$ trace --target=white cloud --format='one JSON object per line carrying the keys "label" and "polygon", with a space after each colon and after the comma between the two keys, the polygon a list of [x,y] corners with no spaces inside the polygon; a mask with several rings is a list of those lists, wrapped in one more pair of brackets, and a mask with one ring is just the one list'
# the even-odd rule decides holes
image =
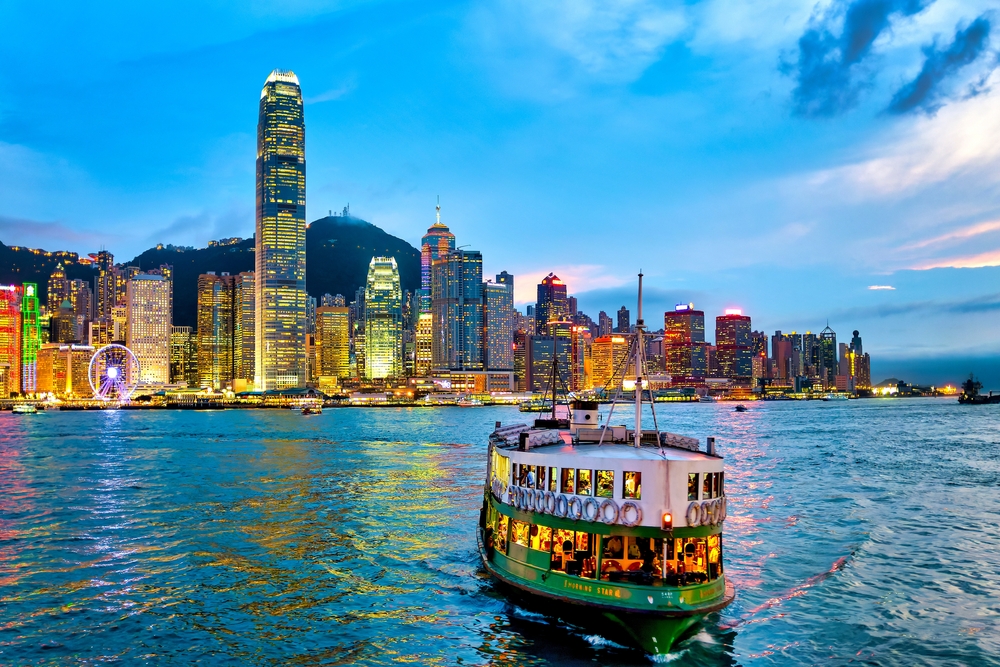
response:
{"label": "white cloud", "polygon": [[888,285],[871,285],[866,289],[871,290],[886,290],[895,291],[895,287]]}
{"label": "white cloud", "polygon": [[537,298],[537,286],[550,272],[555,274],[566,284],[569,295],[586,292],[593,290],[620,286],[627,283],[632,278],[624,278],[610,274],[604,265],[563,265],[543,271],[516,273],[515,286],[515,303],[520,304],[535,303]]}

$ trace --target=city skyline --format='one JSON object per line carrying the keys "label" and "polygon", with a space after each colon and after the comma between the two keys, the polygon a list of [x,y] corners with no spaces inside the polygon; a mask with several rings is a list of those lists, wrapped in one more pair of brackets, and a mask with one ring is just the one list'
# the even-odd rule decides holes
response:
{"label": "city skyline", "polygon": [[[250,235],[253,127],[247,108],[263,73],[282,66],[299,73],[311,131],[309,221],[350,201],[358,214],[418,247],[435,196],[442,195],[450,230],[484,253],[484,276],[504,269],[520,277],[514,300],[523,306],[536,282],[551,271],[572,285],[581,310],[592,313],[632,305],[631,277],[640,266],[648,276],[650,308],[668,310],[677,302],[696,302],[709,314],[738,306],[781,331],[829,321],[866,330],[878,363],[895,358],[919,369],[919,361],[1000,354],[1000,305],[994,291],[1000,268],[952,268],[991,263],[1000,243],[1000,202],[994,186],[997,160],[995,49],[988,40],[968,41],[968,59],[929,82],[932,95],[907,108],[899,94],[936,54],[992,28],[984,3],[928,4],[917,13],[887,8],[860,58],[868,73],[843,63],[822,87],[806,67],[806,37],[826,34],[830,43],[851,37],[842,17],[856,2],[816,11],[799,5],[761,7],[737,26],[712,2],[693,8],[665,8],[639,3],[603,12],[583,2],[575,8],[471,7],[459,2],[437,11],[408,7],[393,15],[378,3],[343,9],[316,4],[291,17],[266,6],[249,18],[218,7],[212,32],[200,32],[168,19],[153,45],[111,40],[69,68],[84,83],[113,75],[131,82],[121,90],[95,84],[73,106],[62,102],[71,89],[39,50],[64,33],[58,27],[44,37],[34,32],[30,9],[11,9],[12,24],[26,28],[0,49],[40,83],[26,88],[9,85],[0,132],[1,163],[25,166],[2,176],[11,193],[0,210],[0,239],[8,244],[86,251],[104,245],[125,256],[158,242],[203,244],[210,238]],[[98,145],[65,134],[77,125],[57,109],[80,107],[78,116],[104,126],[93,104],[129,92],[110,113],[120,132]],[[157,90],[156,84],[184,78],[199,94],[198,120]],[[367,42],[329,45],[322,37],[330,27],[369,31]],[[301,36],[280,58],[251,51],[258,38],[278,39]],[[392,72],[404,57],[435,85],[415,87]],[[515,61],[538,65],[525,83],[511,78]],[[427,51],[422,38],[427,29],[437,30],[446,49]],[[389,33],[368,30],[385,21],[395,37],[387,56],[377,56]],[[403,99],[434,100],[434,117]],[[720,86],[708,77],[721,66],[732,80]],[[782,26],[763,39],[753,33],[761,25]],[[125,140],[144,146],[141,158]],[[693,99],[700,116],[684,110]]]}

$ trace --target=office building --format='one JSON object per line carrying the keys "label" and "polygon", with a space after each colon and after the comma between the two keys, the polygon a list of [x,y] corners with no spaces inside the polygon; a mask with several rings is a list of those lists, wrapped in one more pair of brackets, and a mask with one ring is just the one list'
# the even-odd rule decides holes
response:
{"label": "office building", "polygon": [[199,276],[197,300],[197,366],[199,375],[198,386],[217,390],[231,388],[235,373],[234,309],[236,301],[235,294],[235,277],[225,273],[217,276],[213,271]]}
{"label": "office building", "polygon": [[513,352],[514,375],[513,379],[515,391],[527,391],[528,370],[527,365],[527,353],[528,341],[532,335],[520,329],[514,333]]}
{"label": "office building", "polygon": [[256,348],[255,344],[256,326],[255,322],[256,314],[256,289],[254,272],[242,272],[234,277],[233,294],[233,383],[234,389],[244,390],[253,384],[255,377]]}
{"label": "office building", "polygon": [[716,363],[719,377],[728,378],[739,384],[750,384],[752,376],[753,341],[751,339],[751,318],[742,314],[739,309],[727,309],[724,315],[716,316]]}
{"label": "office building", "polygon": [[617,332],[623,334],[629,333],[631,329],[630,312],[624,305],[617,312]]}
{"label": "office building", "polygon": [[317,309],[317,345],[319,349],[317,357],[318,363],[317,374],[321,379],[325,377],[334,378],[338,381],[351,377],[350,358],[350,335],[349,308],[342,306],[322,306]]}
{"label": "office building", "polygon": [[13,394],[20,392],[21,341],[21,288],[13,285],[0,285],[0,398],[9,398]]}
{"label": "office building", "polygon": [[513,285],[487,282],[483,284],[484,318],[485,341],[484,346],[485,358],[484,362],[487,370],[513,370],[513,336],[514,332],[513,311]]}
{"label": "office building", "polygon": [[602,338],[610,336],[614,333],[614,327],[612,318],[603,310],[599,312],[598,325],[598,337]]}
{"label": "office building", "polygon": [[526,389],[538,394],[546,393],[550,399],[553,395],[553,355],[557,358],[556,379],[554,390],[559,395],[564,395],[571,390],[573,379],[572,348],[572,339],[570,335],[557,335],[562,332],[558,330],[556,336],[530,336],[526,338]]}
{"label": "office building", "polygon": [[190,326],[172,326],[170,338],[170,374],[169,379],[171,384],[185,385],[189,387],[199,387],[199,377],[197,367],[197,337]]}
{"label": "office building", "polygon": [[430,312],[432,305],[432,275],[433,263],[440,258],[446,256],[455,250],[455,237],[446,225],[441,223],[440,201],[436,207],[436,222],[427,231],[421,240],[421,273],[420,312]]}
{"label": "office building", "polygon": [[536,333],[543,336],[550,335],[549,323],[568,318],[567,287],[559,277],[550,272],[537,287],[537,302],[534,310],[536,322]]}
{"label": "office building", "polygon": [[135,355],[139,365],[139,382],[143,384],[169,384],[169,352],[171,325],[170,312],[170,292],[171,282],[159,275],[139,274],[134,276],[127,282],[126,301],[128,328],[127,346]]}
{"label": "office building", "polygon": [[613,334],[608,336],[600,336],[593,341],[592,354],[592,382],[593,388],[599,390],[604,388],[606,392],[613,394],[615,389],[629,373],[625,365],[628,357],[629,339],[622,335]]}
{"label": "office building", "polygon": [[792,364],[792,340],[790,336],[781,332],[777,329],[771,339],[771,352],[772,356],[771,371],[771,378],[777,380],[783,380],[787,381],[795,377],[794,370]]}
{"label": "office building", "polygon": [[40,346],[37,361],[37,393],[52,393],[58,398],[67,398],[90,397],[92,393],[88,377],[90,361],[95,351],[92,346],[74,344],[48,343]]}
{"label": "office building", "polygon": [[483,342],[482,256],[480,252],[459,249],[437,259],[432,263],[432,281],[431,286],[433,322],[432,363],[434,370],[483,370],[484,353]]}
{"label": "office building", "polygon": [[830,386],[834,385],[836,376],[838,369],[838,354],[836,334],[828,325],[819,333],[819,372],[820,378]]}
{"label": "office building", "polygon": [[663,347],[665,371],[672,376],[672,383],[677,384],[696,383],[702,381],[707,375],[706,345],[704,333],[704,312],[695,309],[693,304],[676,304],[675,310],[666,312],[664,316],[664,328]]}
{"label": "office building", "polygon": [[426,377],[430,374],[433,364],[433,316],[431,312],[419,313],[414,339],[415,343],[414,376],[419,377]]}
{"label": "office building", "polygon": [[54,311],[50,311],[49,326],[49,342],[60,343],[79,342],[80,339],[77,332],[76,319],[70,300],[67,297]]}
{"label": "office building", "polygon": [[274,70],[269,76],[261,92],[257,138],[255,256],[255,387],[259,390],[285,389],[304,386],[306,379],[306,224],[305,217],[306,195],[305,129],[302,97],[298,79],[293,72]]}
{"label": "office building", "polygon": [[403,327],[402,296],[398,267],[394,257],[373,257],[369,265],[365,291],[365,377],[370,380],[403,377],[402,343]]}
{"label": "office building", "polygon": [[61,261],[51,273],[48,281],[47,290],[46,308],[50,312],[56,312],[61,306],[63,302],[69,299],[70,291],[70,284]]}
{"label": "office building", "polygon": [[25,394],[34,394],[37,386],[37,354],[41,344],[41,332],[39,310],[39,301],[36,284],[24,282],[21,293],[21,339],[20,343],[21,353],[20,377],[21,383],[21,392]]}

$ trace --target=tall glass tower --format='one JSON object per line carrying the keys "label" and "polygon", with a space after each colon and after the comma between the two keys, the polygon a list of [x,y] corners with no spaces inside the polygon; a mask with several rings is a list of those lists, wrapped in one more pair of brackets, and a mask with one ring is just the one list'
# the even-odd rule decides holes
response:
{"label": "tall glass tower", "polygon": [[403,376],[402,353],[402,296],[398,268],[395,258],[373,257],[370,263],[365,290],[365,378],[370,379],[379,379],[399,377]]}
{"label": "tall glass tower", "polygon": [[305,130],[302,97],[298,79],[293,72],[273,70],[261,91],[258,128],[256,185],[255,382],[256,390],[272,390],[304,386],[306,379],[306,321],[307,299],[306,287],[305,156]]}

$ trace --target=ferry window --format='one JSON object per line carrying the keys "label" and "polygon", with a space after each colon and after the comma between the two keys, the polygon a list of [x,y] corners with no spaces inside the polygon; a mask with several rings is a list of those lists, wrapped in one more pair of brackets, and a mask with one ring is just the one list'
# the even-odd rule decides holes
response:
{"label": "ferry window", "polygon": [[721,547],[721,541],[719,535],[710,535],[707,539],[708,565],[708,572],[709,580],[713,580],[719,577],[722,570]]}
{"label": "ferry window", "polygon": [[699,473],[689,473],[688,478],[688,500],[699,500],[698,491]]}
{"label": "ferry window", "polygon": [[544,490],[546,487],[546,466],[537,466],[537,473],[536,488]]}
{"label": "ferry window", "polygon": [[610,470],[596,470],[597,490],[596,495],[599,497],[610,498],[614,498],[614,471]]}
{"label": "ferry window", "polygon": [[534,488],[536,483],[536,466],[530,465],[532,466],[522,466],[522,469],[526,469],[527,471],[524,475],[524,482],[523,486],[530,488]]}
{"label": "ferry window", "polygon": [[500,514],[495,528],[494,539],[494,547],[503,553],[507,554],[507,543],[509,519],[506,515]]}
{"label": "ferry window", "polygon": [[529,534],[529,524],[515,520],[511,520],[511,534],[512,542],[524,546],[528,546]]}
{"label": "ferry window", "polygon": [[719,475],[720,482],[719,483],[719,493],[720,497],[725,494],[724,493],[724,472],[720,472]]}
{"label": "ferry window", "polygon": [[530,529],[530,535],[529,548],[546,552],[550,551],[552,535],[552,529],[545,526],[532,525]]}
{"label": "ferry window", "polygon": [[719,497],[720,493],[720,473],[712,473],[712,486],[713,484],[712,493],[712,497],[715,498]]}
{"label": "ferry window", "polygon": [[702,488],[702,498],[710,499],[714,497],[712,494],[712,479],[713,475],[710,473],[705,473]]}
{"label": "ferry window", "polygon": [[512,485],[518,486],[520,481],[519,478],[519,464],[513,462],[512,467]]}
{"label": "ferry window", "polygon": [[550,467],[549,472],[548,489],[552,492],[557,492],[558,468],[556,467]]}
{"label": "ferry window", "polygon": [[574,493],[575,489],[575,471],[571,468],[564,468],[562,471],[562,480],[561,489],[562,493]]}
{"label": "ferry window", "polygon": [[624,480],[623,497],[627,499],[633,499],[637,500],[641,499],[641,472],[632,472],[626,471],[624,474]]}
{"label": "ferry window", "polygon": [[577,494],[582,495],[592,495],[591,479],[592,471],[590,470],[577,469]]}
{"label": "ferry window", "polygon": [[554,531],[553,539],[552,567],[565,573],[588,578],[595,578],[596,561],[593,548],[595,541],[588,533],[560,530]]}
{"label": "ferry window", "polygon": [[605,539],[603,543],[603,558],[607,558],[620,559],[624,557],[624,539],[620,536],[612,536]]}

